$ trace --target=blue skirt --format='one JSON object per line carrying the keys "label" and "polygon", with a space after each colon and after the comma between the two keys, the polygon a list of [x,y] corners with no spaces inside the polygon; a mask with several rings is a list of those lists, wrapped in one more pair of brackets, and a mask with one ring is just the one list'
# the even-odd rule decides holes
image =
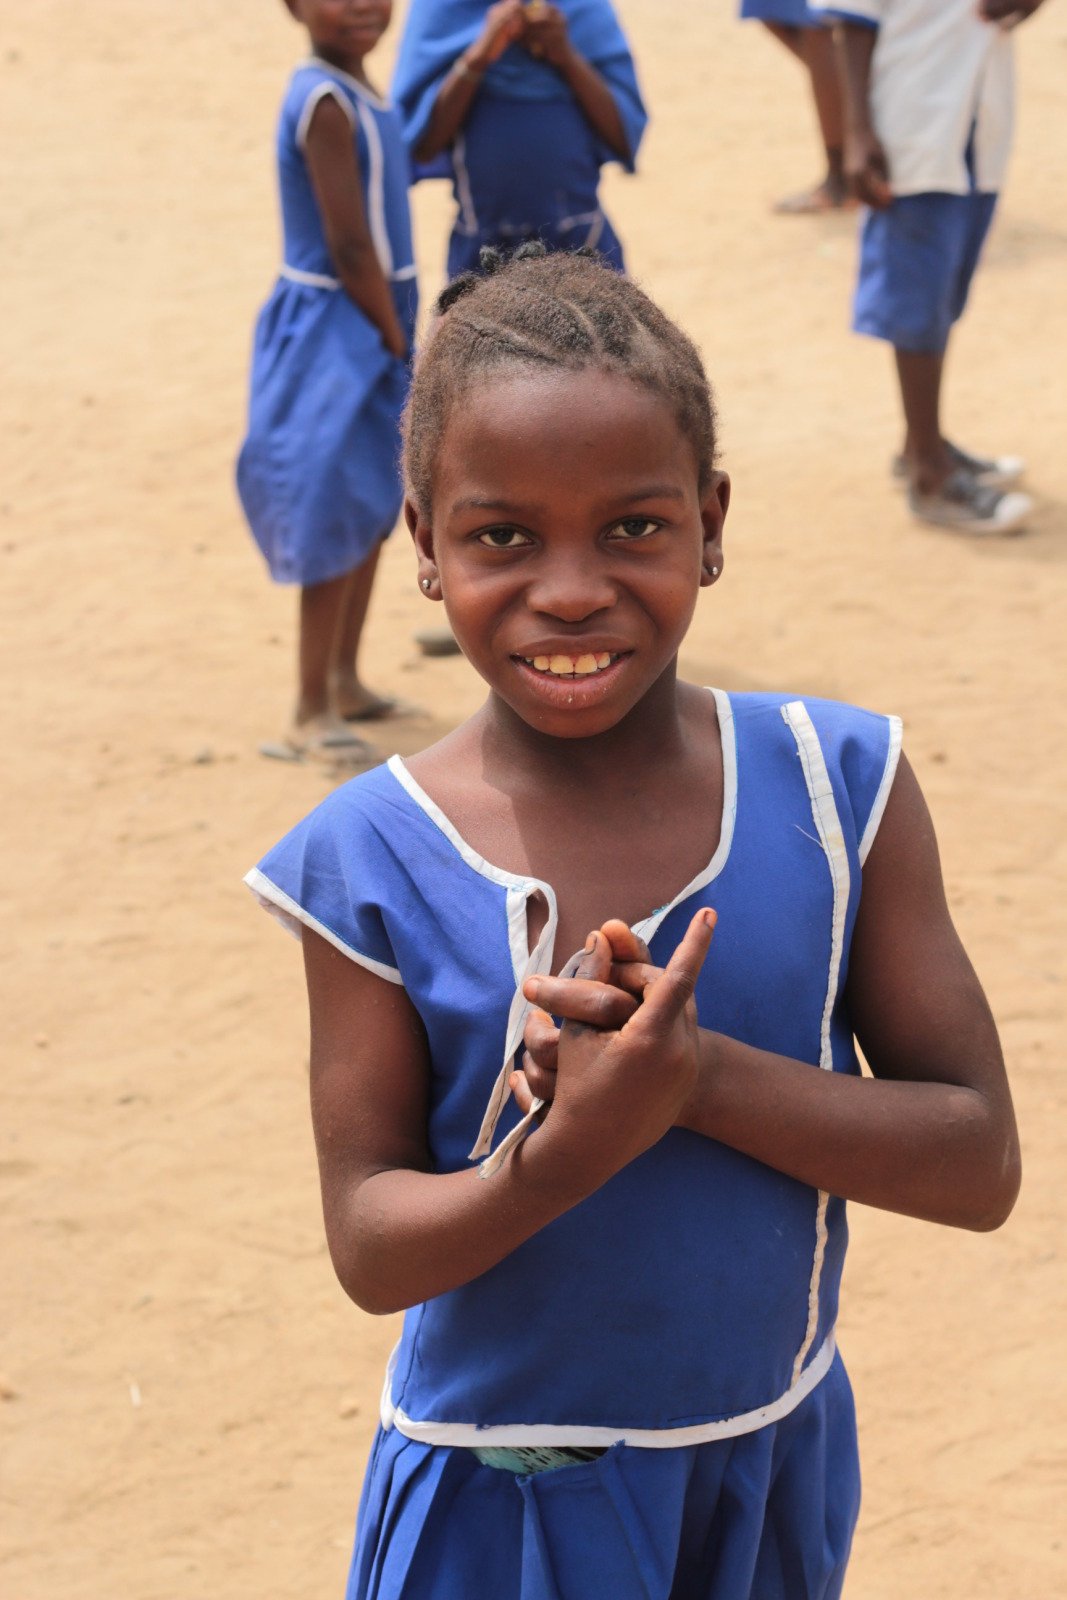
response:
{"label": "blue skirt", "polygon": [[660,1450],[616,1445],[595,1461],[520,1477],[479,1463],[471,1450],[418,1444],[393,1429],[376,1437],[364,1487],[346,1600],[586,1600],[601,1595],[617,1600],[838,1600],[860,1502],[854,1407],[848,1379],[839,1355],[824,1380],[789,1416],[758,1431],[700,1446]]}
{"label": "blue skirt", "polygon": [[[339,577],[359,566],[396,523],[403,497],[399,467],[399,419],[407,394],[408,366],[387,351],[378,330],[343,290],[309,286],[280,277],[258,320],[254,343],[248,429],[237,463],[238,491],[247,520],[275,581],[311,585]],[[394,297],[402,325],[414,333],[415,284],[394,284]]]}

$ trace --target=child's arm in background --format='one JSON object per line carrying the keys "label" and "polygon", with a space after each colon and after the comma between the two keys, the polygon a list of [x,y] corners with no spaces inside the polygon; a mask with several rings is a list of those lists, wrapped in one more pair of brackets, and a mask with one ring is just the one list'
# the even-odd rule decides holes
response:
{"label": "child's arm in background", "polygon": [[465,122],[485,72],[524,31],[526,25],[522,0],[498,0],[487,12],[481,35],[455,62],[443,81],[432,110],[426,132],[413,152],[418,161],[428,162],[450,146]]}
{"label": "child's arm in background", "polygon": [[392,292],[377,256],[367,220],[351,122],[332,95],[323,95],[314,109],[306,135],[304,153],[332,261],[345,292],[379,329],[386,346],[400,360],[408,356],[408,341],[395,309]]}
{"label": "child's arm in background", "polygon": [[[337,1275],[349,1296],[368,1311],[382,1313],[401,1309],[468,1282],[493,1266],[538,1230],[586,1197],[657,1140],[677,1121],[697,1082],[698,1044],[693,988],[711,937],[709,914],[703,911],[627,1026],[615,1034],[584,1027],[565,1028],[559,1044],[556,1098],[551,1124],[517,1147],[487,1182],[475,1170],[434,1174],[427,1144],[428,1049],[420,1020],[404,989],[362,968],[309,929],[302,934],[311,1022],[311,1099],[328,1243]],[[607,941],[599,934],[589,959],[603,968],[611,964]],[[619,1094],[625,1096],[626,1119],[611,1113]],[[645,1070],[650,1053],[657,1059],[656,1074]]]}
{"label": "child's arm in background", "polygon": [[543,4],[534,15],[528,11],[523,45],[534,56],[545,60],[555,67],[568,85],[587,121],[600,139],[618,156],[627,161],[632,155],[619,109],[610,87],[601,75],[574,47],[568,35],[566,17],[556,5]]}
{"label": "child's arm in background", "polygon": [[893,198],[886,154],[873,128],[869,95],[871,61],[878,36],[877,25],[863,21],[840,18],[834,23],[834,39],[845,114],[844,171],[853,193],[863,202],[875,209],[885,209]]}
{"label": "child's arm in background", "polygon": [[[945,898],[933,825],[916,779],[903,758],[863,874],[862,898],[851,947],[847,997],[853,1026],[874,1078],[832,1073],[700,1029],[700,1078],[679,1124],[731,1146],[799,1180],[844,1198],[929,1220],[980,1230],[998,1227],[1009,1214],[1018,1191],[1020,1163],[1016,1127],[996,1028],[982,989],[953,926]],[[525,993],[548,1013],[592,1019],[592,989],[599,988],[597,1020],[615,1026],[634,1001],[609,984],[566,987],[568,980],[542,978],[528,981]],[[554,1028],[543,1014],[530,1020],[528,1078],[534,1093],[549,1099]],[[614,968],[615,982],[637,994],[656,970],[639,962]],[[618,957],[625,962],[642,953],[623,924],[605,925]],[[529,1090],[516,1083],[520,1103],[527,1105]]]}

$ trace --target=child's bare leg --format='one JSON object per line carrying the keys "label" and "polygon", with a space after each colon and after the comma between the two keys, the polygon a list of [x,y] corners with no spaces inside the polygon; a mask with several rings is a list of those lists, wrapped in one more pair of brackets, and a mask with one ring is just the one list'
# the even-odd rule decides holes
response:
{"label": "child's bare leg", "polygon": [[904,451],[911,485],[920,495],[936,494],[949,474],[952,464],[940,427],[940,399],[945,352],[918,352],[894,348],[906,429]]}
{"label": "child's bare leg", "polygon": [[395,702],[372,691],[363,684],[358,674],[358,654],[381,549],[380,543],[359,567],[351,574],[339,621],[335,652],[330,667],[330,694],[332,707],[339,716],[350,720],[367,719],[387,715],[395,707]]}
{"label": "child's bare leg", "polygon": [[831,31],[828,27],[800,30],[802,57],[809,72],[818,121],[827,159],[827,174],[823,187],[834,205],[840,205],[848,195],[843,166],[844,127],[841,90]]}
{"label": "child's bare leg", "polygon": [[818,121],[827,161],[826,177],[812,189],[782,200],[774,209],[788,213],[811,213],[839,207],[847,203],[849,196],[843,168],[843,113],[839,81],[831,33],[828,28],[799,28],[765,21],[764,26],[805,68],[809,76]]}
{"label": "child's bare leg", "polygon": [[299,676],[299,692],[293,720],[296,729],[331,713],[331,674],[336,655],[336,643],[340,635],[343,614],[352,574],[346,573],[335,579],[302,588],[300,593],[298,666]]}

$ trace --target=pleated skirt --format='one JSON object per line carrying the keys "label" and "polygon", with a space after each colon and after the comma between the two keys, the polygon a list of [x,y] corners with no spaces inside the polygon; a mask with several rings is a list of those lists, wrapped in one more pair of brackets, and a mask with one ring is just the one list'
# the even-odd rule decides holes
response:
{"label": "pleated skirt", "polygon": [[662,1450],[616,1445],[593,1461],[521,1477],[480,1464],[469,1449],[418,1444],[394,1429],[377,1433],[363,1492],[346,1600],[629,1600],[836,1600],[841,1593],[860,1495],[854,1407],[848,1379],[839,1355],[825,1379],[789,1416],[758,1431],[698,1446]]}
{"label": "pleated skirt", "polygon": [[[253,351],[248,426],[237,464],[237,488],[251,530],[275,582],[315,585],[356,569],[394,527],[402,504],[399,421],[408,388],[408,366],[387,351],[378,330],[343,290],[308,286],[281,277],[258,319]],[[415,306],[414,283],[395,284],[394,299],[403,325],[413,332]]]}

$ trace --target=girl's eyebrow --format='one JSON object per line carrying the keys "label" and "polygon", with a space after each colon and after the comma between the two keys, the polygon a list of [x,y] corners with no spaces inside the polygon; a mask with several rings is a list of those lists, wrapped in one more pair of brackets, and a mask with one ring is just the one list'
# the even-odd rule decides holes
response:
{"label": "girl's eyebrow", "polygon": [[[542,503],[518,503],[490,497],[468,496],[457,500],[451,507],[452,515],[464,510],[477,510],[516,515],[520,513],[531,514],[543,513],[546,508]],[[650,484],[611,495],[612,507],[637,503],[650,499],[668,499],[684,501],[686,497],[684,489],[675,485],[663,484]]]}

